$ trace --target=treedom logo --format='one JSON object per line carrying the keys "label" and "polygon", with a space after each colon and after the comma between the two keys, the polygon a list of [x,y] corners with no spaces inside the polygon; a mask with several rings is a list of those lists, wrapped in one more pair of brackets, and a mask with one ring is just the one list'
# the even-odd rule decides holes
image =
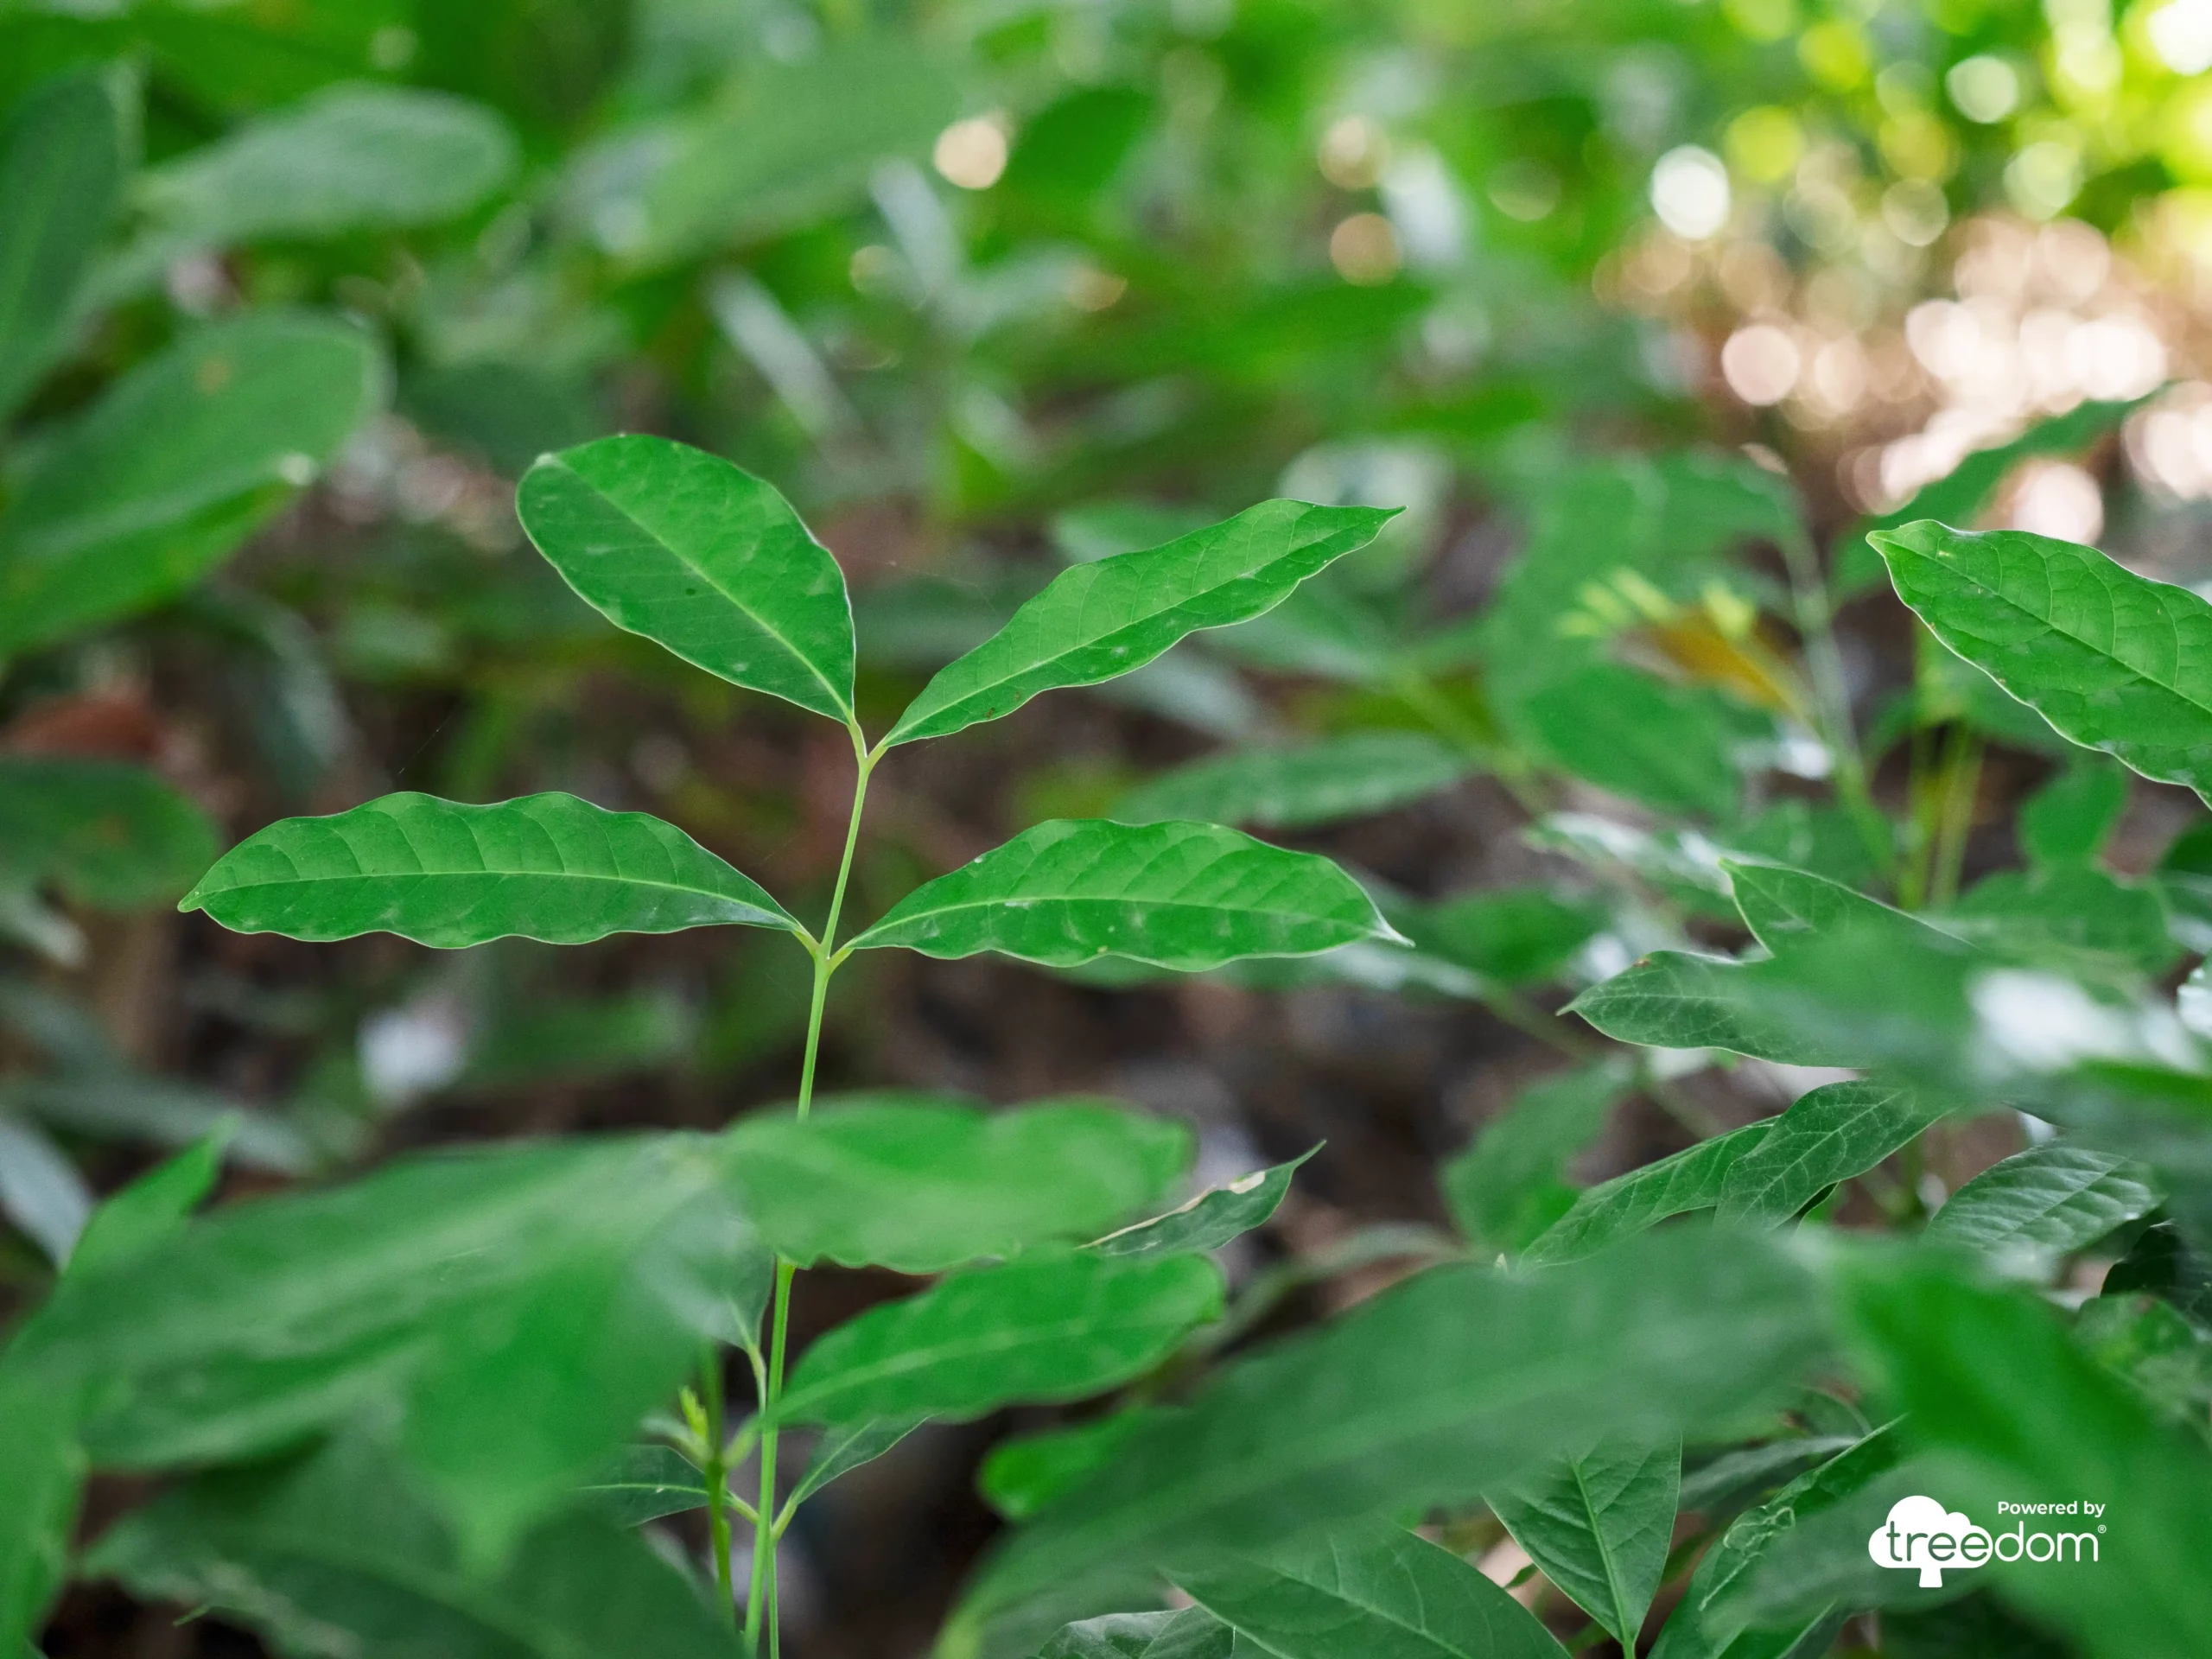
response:
{"label": "treedom logo", "polygon": [[[2029,1531],[2024,1519],[2016,1522],[2012,1530],[1991,1534],[1961,1511],[1947,1511],[1942,1503],[1923,1495],[1900,1499],[1868,1539],[1868,1554],[1878,1565],[1897,1570],[1918,1570],[1922,1588],[1941,1588],[1943,1572],[1978,1567],[1990,1561],[2094,1562],[2100,1560],[2101,1525],[2090,1531]],[[1999,1503],[2003,1515],[2102,1516],[2104,1505],[2078,1501],[2066,1503]]]}

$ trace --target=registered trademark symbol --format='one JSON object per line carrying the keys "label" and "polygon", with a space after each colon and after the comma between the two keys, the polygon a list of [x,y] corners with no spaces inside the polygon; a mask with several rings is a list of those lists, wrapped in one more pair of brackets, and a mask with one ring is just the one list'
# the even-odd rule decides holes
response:
{"label": "registered trademark symbol", "polygon": [[2097,1522],[2097,1530],[2101,1533],[2105,1529],[2105,1523],[2101,1521]]}

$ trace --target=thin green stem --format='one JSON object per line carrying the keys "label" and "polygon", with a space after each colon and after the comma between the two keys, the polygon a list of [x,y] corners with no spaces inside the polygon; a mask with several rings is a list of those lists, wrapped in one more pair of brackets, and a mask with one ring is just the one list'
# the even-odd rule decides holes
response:
{"label": "thin green stem", "polygon": [[1929,890],[1929,901],[1938,907],[1949,905],[1957,896],[1969,836],[1979,797],[1984,746],[1980,737],[1961,721],[1954,728],[1942,770],[1941,798]]}
{"label": "thin green stem", "polygon": [[706,1413],[708,1457],[704,1473],[707,1488],[710,1541],[721,1615],[726,1621],[734,1622],[735,1610],[725,1424],[724,1393],[720,1350],[709,1343],[702,1357],[700,1368],[702,1392]]}
{"label": "thin green stem", "polygon": [[[754,1549],[745,1624],[746,1648],[758,1656],[765,1619],[767,1659],[779,1659],[780,1641],[775,1560],[778,1538],[782,1529],[777,1520],[777,1474],[779,1434],[776,1414],[785,1377],[791,1295],[797,1264],[779,1257],[777,1262],[772,1320],[765,1366],[756,1360],[755,1373],[760,1392],[760,1496],[754,1509]],[[853,867],[869,779],[881,750],[871,752],[856,721],[849,724],[856,763],[856,776],[848,830],[824,925],[817,939],[807,944],[814,966],[809,1016],[796,1116],[804,1122],[810,1112],[829,983],[844,954],[833,949]]]}

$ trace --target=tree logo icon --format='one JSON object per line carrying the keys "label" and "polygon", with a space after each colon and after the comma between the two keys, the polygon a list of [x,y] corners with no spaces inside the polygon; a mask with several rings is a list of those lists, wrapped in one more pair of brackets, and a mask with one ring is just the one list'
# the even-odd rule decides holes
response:
{"label": "tree logo icon", "polygon": [[1982,1566],[1995,1553],[1991,1535],[1973,1522],[1963,1512],[1947,1511],[1942,1503],[1923,1495],[1903,1498],[1891,1507],[1886,1522],[1868,1537],[1868,1554],[1878,1565],[1897,1570],[1918,1569],[1921,1588],[1942,1588],[1943,1571]]}

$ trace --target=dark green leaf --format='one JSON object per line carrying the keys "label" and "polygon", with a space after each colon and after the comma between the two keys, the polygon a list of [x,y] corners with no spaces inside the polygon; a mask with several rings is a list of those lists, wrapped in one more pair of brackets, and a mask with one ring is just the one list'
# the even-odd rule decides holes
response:
{"label": "dark green leaf", "polygon": [[73,1393],[0,1359],[0,1490],[7,1497],[0,1505],[0,1653],[31,1655],[48,1607],[64,1581],[87,1463],[75,1434],[76,1402]]}
{"label": "dark green leaf", "polygon": [[617,931],[668,932],[699,925],[737,924],[798,931],[798,925],[763,889],[672,826],[645,814],[611,812],[569,795],[550,792],[479,807],[410,792],[390,795],[330,817],[284,819],[257,832],[222,857],[181,904],[235,930],[324,941],[385,931],[438,948],[460,948],[511,935],[564,944],[588,942]]}
{"label": "dark green leaf", "polygon": [[1776,956],[1785,955],[1809,937],[1848,928],[1910,938],[1927,929],[1925,923],[1836,882],[1805,871],[1774,865],[1723,859],[1721,865],[1743,919],[1760,944]]}
{"label": "dark green leaf", "polygon": [[359,1442],[342,1441],[302,1461],[206,1477],[130,1516],[104,1535],[86,1565],[91,1574],[118,1579],[143,1599],[215,1608],[263,1631],[276,1651],[306,1655],[346,1654],[365,1659],[578,1659],[619,1653],[652,1653],[658,1659],[735,1659],[735,1638],[683,1575],[643,1541],[592,1516],[567,1516],[531,1534],[495,1573],[473,1570],[381,1455]]}
{"label": "dark green leaf", "polygon": [[1066,968],[1109,955],[1185,972],[1208,969],[1242,957],[1306,955],[1363,939],[1395,938],[1368,895],[1328,859],[1275,848],[1223,826],[1183,823],[1131,826],[1100,820],[1057,820],[1038,825],[967,865],[911,893],[847,949],[901,947],[949,959],[992,950],[1037,963]]}
{"label": "dark green leaf", "polygon": [[2072,1650],[2058,1639],[2011,1616],[1988,1594],[1974,1594],[1941,1606],[1922,1610],[1892,1609],[1884,1612],[1881,1624],[1884,1659],[2072,1659]]}
{"label": "dark green leaf", "polygon": [[1721,1221],[1777,1225],[1791,1217],[1826,1188],[1873,1168],[1942,1116],[1943,1109],[1902,1086],[1870,1080],[1825,1084],[1797,1098],[1749,1151],[1733,1162],[1722,1184],[1717,1214]]}
{"label": "dark green leaf", "polygon": [[1470,1147],[1443,1166],[1440,1178],[1455,1222],[1469,1240],[1492,1252],[1520,1250],[1572,1207],[1576,1193],[1562,1179],[1567,1163],[1600,1132],[1630,1081],[1629,1067],[1616,1060],[1594,1062],[1541,1080],[1522,1090],[1502,1112],[1485,1124]]}
{"label": "dark green leaf", "polygon": [[688,662],[737,684],[775,696],[840,721],[850,721],[855,655],[852,613],[842,570],[775,488],[715,455],[664,439],[633,435],[605,439],[540,459],[518,486],[518,510],[532,540],[580,595],[618,626],[654,640]]}
{"label": "dark green leaf", "polygon": [[2212,787],[2212,604],[2189,589],[2139,576],[2094,550],[2016,530],[1969,533],[1926,520],[1869,537],[1886,560],[1898,592],[1945,645],[1986,672],[2074,743],[2106,751],[2145,777],[2205,790]]}
{"label": "dark green leaf", "polygon": [[1295,1171],[1321,1149],[1318,1145],[1297,1159],[1256,1172],[1205,1192],[1173,1211],[1128,1227],[1095,1241],[1092,1248],[1108,1255],[1124,1256],[1213,1250],[1268,1222],[1288,1192]]}
{"label": "dark green leaf", "polygon": [[702,1472],[671,1448],[659,1444],[626,1446],[620,1456],[577,1489],[592,1510],[619,1527],[633,1527],[662,1516],[706,1508],[710,1497]]}
{"label": "dark green leaf", "polygon": [[1606,926],[1607,907],[1593,899],[1565,897],[1530,886],[1470,893],[1403,915],[1400,924],[1420,948],[1469,969],[1496,984],[1510,988],[1548,982],[1558,977],[1586,944]]}
{"label": "dark green leaf", "polygon": [[2001,1259],[2019,1255],[2046,1259],[2083,1248],[2155,1208],[2158,1197],[2125,1159],[2061,1141],[2034,1147],[2000,1161],[1961,1185],[1929,1222],[1927,1236]]}
{"label": "dark green leaf", "polygon": [[10,413],[67,346],[81,284],[113,210],[125,167],[121,115],[105,75],[88,70],[54,79],[19,101],[0,137],[0,219],[8,228],[0,245],[0,418]]}
{"label": "dark green leaf", "polygon": [[974,1417],[1010,1402],[1074,1400],[1098,1393],[1140,1376],[1171,1351],[1191,1329],[1220,1316],[1223,1286],[1218,1270],[1204,1257],[1179,1254],[1128,1260],[1087,1251],[1037,1250],[1002,1265],[963,1270],[916,1296],[872,1310],[818,1339],[800,1359],[779,1409],[787,1421],[854,1421],[869,1418]]}
{"label": "dark green leaf", "polygon": [[1181,1586],[1207,1610],[1282,1659],[1564,1659],[1565,1650],[1532,1614],[1465,1560],[1408,1531],[1382,1522],[1338,1523],[1299,1542],[1176,1575]]}
{"label": "dark green leaf", "polygon": [[1946,926],[1998,955],[2107,979],[2116,974],[2161,975],[2182,953],[2169,931],[2166,911],[2155,887],[2123,882],[2100,870],[2078,865],[2044,868],[2030,874],[2009,871],[1993,873],[1970,889],[1943,918]]}
{"label": "dark green leaf", "polygon": [[2083,864],[2092,861],[2101,849],[2126,809],[2129,793],[2127,773],[2108,763],[2082,756],[2063,769],[2021,806],[2018,830],[2023,850],[2036,866]]}
{"label": "dark green leaf", "polygon": [[978,1490],[993,1508],[1010,1521],[1026,1520],[1052,1499],[1067,1491],[1110,1462],[1122,1442],[1139,1420],[1141,1408],[1123,1410],[1083,1424],[1001,1441],[987,1457],[977,1476]]}
{"label": "dark green leaf", "polygon": [[1048,1102],[991,1115],[948,1096],[893,1095],[827,1103],[804,1123],[775,1115],[746,1121],[730,1133],[734,1179],[749,1217],[777,1251],[804,1267],[825,1262],[926,1273],[1049,1242],[1090,1238],[1159,1198],[1188,1166],[1193,1142],[1183,1125],[1097,1101]]}
{"label": "dark green leaf", "polygon": [[235,1133],[236,1123],[226,1122],[191,1147],[142,1176],[108,1198],[94,1211],[69,1257],[70,1270],[79,1274],[101,1272],[149,1254],[177,1233],[213,1189],[220,1173],[223,1152]]}
{"label": "dark green leaf", "polygon": [[[1779,1063],[1813,1065],[1847,1065],[1863,1063],[1866,1056],[1840,1045],[1831,1034],[1800,1034],[1752,1000],[1767,963],[1740,964],[1724,959],[1669,950],[1652,952],[1624,972],[1585,991],[1567,1006],[1598,1030],[1619,1041],[1665,1048],[1718,1048]],[[1791,978],[1771,973],[1763,977],[1788,988]]]}
{"label": "dark green leaf", "polygon": [[54,881],[73,901],[99,907],[123,908],[168,900],[188,887],[215,855],[215,830],[201,810],[148,769],[123,762],[71,758],[18,756],[0,758],[0,886]]}
{"label": "dark green leaf", "polygon": [[1111,1615],[1066,1626],[1038,1653],[1037,1659],[1257,1659],[1260,1649],[1203,1608],[1191,1607],[1180,1611]]}
{"label": "dark green leaf", "polygon": [[1434,794],[1468,776],[1476,767],[1461,752],[1436,739],[1411,732],[1377,731],[1351,734],[1294,748],[1255,749],[1199,761],[1152,780],[1117,802],[1112,816],[1131,824],[1179,818],[1277,829],[1302,828],[1388,810]]}
{"label": "dark green leaf", "polygon": [[1491,1508],[1546,1576],[1631,1651],[1663,1575],[1680,1496],[1681,1452],[1679,1440],[1656,1444],[1616,1436],[1601,1440],[1592,1450],[1552,1461],[1485,1495]]}
{"label": "dark green leaf", "polygon": [[1572,1261],[1590,1255],[1616,1240],[1632,1236],[1672,1217],[1718,1206],[1732,1168],[1763,1141],[1772,1125],[1759,1122],[1708,1140],[1680,1153],[1583,1191],[1570,1210],[1528,1247],[1523,1258],[1532,1263]]}
{"label": "dark green leaf", "polygon": [[1743,736],[1726,700],[1707,688],[1674,686],[1624,664],[1599,661],[1531,691],[1516,711],[1530,741],[1549,761],[1580,778],[1660,810],[1723,821],[1736,816],[1742,794],[1735,754]]}
{"label": "dark green leaf", "polygon": [[1332,561],[1370,542],[1392,513],[1375,509],[1321,506],[1280,500],[1262,503],[1231,519],[1147,550],[1121,555],[1067,569],[1020,609],[1000,633],[938,672],[883,741],[887,745],[941,736],[1011,713],[1043,690],[1105,681],[1141,666],[1193,631],[1225,626],[1259,615]]}
{"label": "dark green leaf", "polygon": [[1094,1579],[1113,1583],[1128,1567],[1211,1548],[1264,1548],[1305,1526],[1466,1499],[1597,1433],[1662,1435],[1749,1405],[1811,1362],[1822,1345],[1817,1301],[1802,1269],[1752,1236],[1663,1234],[1604,1259],[1525,1278],[1464,1264],[1430,1268],[1320,1329],[1287,1340],[1214,1376],[1182,1409],[1147,1415],[1103,1470],[1046,1508],[1013,1539],[971,1592],[957,1629],[1047,1592],[1065,1595]]}
{"label": "dark green leaf", "polygon": [[372,342],[356,329],[313,315],[262,310],[203,327],[125,376],[49,448],[0,518],[0,658],[149,607],[173,597],[228,555],[323,467],[381,398],[380,364]]}
{"label": "dark green leaf", "polygon": [[785,1503],[786,1510],[793,1510],[816,1492],[848,1472],[887,1453],[919,1426],[919,1419],[910,1418],[875,1419],[826,1427],[817,1439],[803,1476]]}

